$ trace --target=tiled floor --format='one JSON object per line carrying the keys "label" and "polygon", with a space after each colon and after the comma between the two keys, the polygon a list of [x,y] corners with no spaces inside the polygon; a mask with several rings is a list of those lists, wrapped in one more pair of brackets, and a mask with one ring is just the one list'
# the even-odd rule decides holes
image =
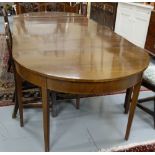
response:
{"label": "tiled floor", "polygon": [[[124,138],[127,121],[127,115],[124,114],[123,111],[124,94],[119,94],[117,95],[112,95],[100,97],[96,97],[84,99],[81,99],[81,105],[80,110],[76,110],[73,105],[74,101],[68,101],[59,103],[60,105],[60,112],[57,118],[51,118],[51,122],[50,129],[51,133],[50,138],[50,151],[97,151],[102,148],[106,149],[115,146],[121,145],[125,145],[129,143],[146,141],[155,139],[155,131],[153,127],[153,118],[139,109],[136,110],[136,114],[134,119],[130,137],[128,141],[125,141]],[[0,107],[0,151],[44,151],[43,135],[42,126],[42,110],[34,110],[30,109],[24,110],[24,117],[25,125],[22,129],[19,125],[19,119],[12,119],[11,114],[13,109],[13,105],[8,107]],[[146,92],[142,92],[140,96],[149,96],[155,94],[148,91]],[[150,106],[152,106],[154,102],[149,102]]]}

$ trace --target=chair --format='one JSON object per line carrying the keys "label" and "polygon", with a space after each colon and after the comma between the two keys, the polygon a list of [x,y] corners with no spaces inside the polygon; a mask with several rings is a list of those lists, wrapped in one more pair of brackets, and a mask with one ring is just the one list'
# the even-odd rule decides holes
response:
{"label": "chair", "polygon": [[64,11],[66,12],[75,13],[79,14],[80,6],[80,4],[76,4],[73,6],[65,5]]}
{"label": "chair", "polygon": [[[12,53],[12,36],[11,32],[8,18],[7,13],[8,12],[4,9],[3,8],[3,13],[5,25],[5,28],[6,40],[9,53],[8,68],[8,72],[10,72],[12,67],[13,73],[15,73],[15,67],[13,62]],[[57,116],[58,113],[56,112],[58,111],[57,104],[56,100],[60,98],[62,93],[58,93],[50,91],[52,92],[49,93],[51,97],[52,103],[51,108],[52,106],[52,115],[53,117]],[[15,91],[13,97],[14,95],[13,99],[13,103],[15,101],[14,112],[13,110],[12,118],[16,118],[17,112],[19,107],[18,102],[19,101],[15,100],[17,97],[16,94],[17,96],[16,89],[16,77],[15,80]],[[26,90],[37,88],[38,88],[38,87],[26,81],[23,81],[22,86],[23,88],[21,89]],[[43,107],[39,104],[30,103],[28,104],[24,104],[25,109],[26,108],[30,108],[34,107],[38,108],[39,107]],[[79,109],[79,104],[80,100],[79,96],[76,96],[76,109]],[[32,101],[34,100],[30,101],[30,102],[34,102]]]}
{"label": "chair", "polygon": [[16,14],[21,14],[31,12],[45,11],[45,6],[36,2],[30,3],[32,2],[15,2]]}
{"label": "chair", "polygon": [[[87,2],[81,2],[81,14],[85,16],[87,16],[87,4],[88,6]],[[100,18],[100,20],[101,20],[101,19]]]}
{"label": "chair", "polygon": [[[5,29],[5,34],[6,32],[9,38],[10,46],[11,50],[12,48],[12,37],[10,28],[9,19],[8,21],[7,11],[4,9],[2,9],[3,17],[4,15]],[[8,70],[6,71],[10,72],[11,70],[11,66],[12,52],[11,54],[9,50],[9,54],[10,56],[8,62]],[[6,26],[7,23],[7,28]]]}
{"label": "chair", "polygon": [[34,3],[26,2],[16,2],[15,5],[16,5],[15,9],[16,7],[15,11],[16,9],[16,14],[20,14],[24,13],[33,12],[48,11],[57,11],[64,12],[65,5],[69,5],[67,3],[61,2],[32,2]]}
{"label": "chair", "polygon": [[[15,74],[13,75],[17,74],[16,73],[16,71],[12,55],[12,37],[10,28],[8,23],[5,23],[5,32],[6,40],[7,48],[9,53],[8,66],[8,72],[11,72]],[[16,80],[16,76],[15,76],[14,76],[15,82],[15,89],[14,94],[13,101],[15,101],[14,111],[13,112],[12,117],[15,118],[18,110],[18,105],[19,107],[17,97],[17,90],[16,85],[17,81]],[[36,86],[26,81],[23,81],[22,85],[22,89],[25,90],[37,88]]]}
{"label": "chair", "polygon": [[[10,35],[11,37],[11,33],[8,23],[5,23],[5,33],[7,46],[9,53],[9,62],[8,60],[9,64],[7,65],[11,65],[12,69],[11,72],[15,73],[13,74],[16,75],[16,71],[14,63],[12,56],[12,41]],[[17,113],[17,111],[19,107],[18,101],[17,98],[17,88],[16,84],[17,84],[16,76],[14,76],[15,84],[14,99],[12,100],[15,100],[15,104],[13,113],[12,117],[15,118]],[[22,83],[23,90],[35,88],[37,86],[32,85],[25,81]],[[7,67],[10,68],[10,67],[11,66]]]}
{"label": "chair", "polygon": [[9,24],[8,16],[7,13],[6,8],[5,10],[3,7],[2,12],[4,18],[4,22]]}
{"label": "chair", "polygon": [[[141,85],[145,87],[154,92],[155,92],[155,65],[151,64],[150,64],[148,68],[144,71],[142,82],[142,84]],[[151,97],[150,97],[139,99],[138,100],[137,107],[149,114],[153,117],[154,123],[154,129],[155,127],[155,96]],[[129,88],[127,91],[126,95],[125,106],[125,113],[128,113],[130,105],[131,98],[132,94],[132,88]],[[144,104],[141,104],[146,102],[146,105],[148,101],[150,101],[153,100],[154,102],[154,106],[153,110],[148,108],[149,107],[142,105]]]}

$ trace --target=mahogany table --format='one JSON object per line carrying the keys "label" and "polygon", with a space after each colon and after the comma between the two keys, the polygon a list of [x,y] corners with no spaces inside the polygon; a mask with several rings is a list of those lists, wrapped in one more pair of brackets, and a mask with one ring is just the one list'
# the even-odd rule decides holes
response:
{"label": "mahogany table", "polygon": [[24,79],[40,87],[42,92],[44,137],[45,147],[45,151],[49,151],[49,113],[48,90],[67,93],[92,95],[97,94],[110,93],[134,87],[130,110],[128,120],[125,138],[127,140],[129,136],[131,126],[140,88],[143,71],[147,68],[149,61],[149,57],[145,50],[137,47],[112,31],[105,27],[87,18],[75,14],[63,13],[31,13],[29,14],[21,15],[14,17],[13,32],[13,56],[17,72],[17,78],[18,82],[17,84],[21,126],[23,125],[22,104],[22,94],[21,81]]}

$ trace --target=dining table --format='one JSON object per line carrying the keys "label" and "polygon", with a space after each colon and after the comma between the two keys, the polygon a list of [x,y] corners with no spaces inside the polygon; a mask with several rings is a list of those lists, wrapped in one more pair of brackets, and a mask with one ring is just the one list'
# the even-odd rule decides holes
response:
{"label": "dining table", "polygon": [[[67,93],[81,95],[92,95],[96,94],[101,95],[105,93],[112,93],[128,89],[133,87],[133,93],[131,101],[126,130],[125,139],[128,140],[139,93],[143,74],[149,63],[149,56],[146,50],[138,47],[119,35],[112,31],[107,27],[100,24],[84,16],[72,13],[58,12],[37,12],[35,13],[28,13],[14,16],[13,25],[13,58],[15,65],[16,71],[18,99],[19,105],[19,111],[22,110],[23,105],[22,96],[22,80],[25,80],[39,87],[40,87],[42,98],[43,120],[44,141],[45,151],[50,151],[50,141],[49,137],[50,133],[50,119],[49,110],[48,91]],[[23,126],[23,116],[20,112],[20,121]]]}

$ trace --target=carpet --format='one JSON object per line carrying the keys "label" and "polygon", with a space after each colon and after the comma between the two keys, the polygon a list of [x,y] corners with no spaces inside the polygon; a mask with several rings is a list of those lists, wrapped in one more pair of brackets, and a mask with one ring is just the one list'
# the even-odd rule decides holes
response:
{"label": "carpet", "polygon": [[[7,106],[12,105],[15,103],[12,101],[14,90],[14,85],[13,83],[12,87],[6,87],[8,88],[0,87],[0,107],[3,106]],[[39,89],[36,88],[36,89],[27,90],[23,91],[23,101],[27,101],[29,100],[33,101],[34,99],[34,101],[39,98],[40,101],[40,93]],[[59,93],[58,92],[57,99],[58,100],[71,99],[75,99],[76,97],[76,95],[69,94]],[[101,95],[80,95],[80,98],[92,97],[99,96],[103,96]],[[112,94],[104,94],[102,95],[106,95],[121,94],[127,92],[124,90],[125,91],[116,92]],[[142,86],[141,91],[146,91],[149,89],[147,89],[143,87]]]}
{"label": "carpet", "polygon": [[124,146],[113,147],[113,148],[105,150],[106,149],[102,149],[101,151],[106,152],[155,152],[155,140],[151,141],[149,141],[138,143],[131,144]]}
{"label": "carpet", "polygon": [[[14,79],[14,74],[10,72],[7,71],[8,67],[9,51],[8,53],[6,42],[5,35],[1,33],[0,36],[0,106],[7,106],[12,105],[14,104],[12,100],[13,98],[15,86]],[[32,90],[27,90],[23,91],[23,100],[25,101],[29,100],[33,101],[33,99],[35,100],[39,98],[40,98],[40,94],[39,89],[30,89]]]}
{"label": "carpet", "polygon": [[13,96],[14,88],[14,77],[13,73],[7,72],[9,53],[7,49],[5,35],[1,33],[0,36],[0,106],[8,105],[12,105],[14,103],[10,102]]}

